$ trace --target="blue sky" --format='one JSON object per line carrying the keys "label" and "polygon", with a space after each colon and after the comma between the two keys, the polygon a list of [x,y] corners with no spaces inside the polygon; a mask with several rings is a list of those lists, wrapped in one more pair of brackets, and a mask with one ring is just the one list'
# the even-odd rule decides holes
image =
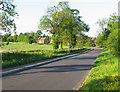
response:
{"label": "blue sky", "polygon": [[[17,26],[17,30],[16,30],[18,34],[22,32],[22,33],[26,32],[30,32],[34,31],[35,32],[37,31],[40,18],[45,14],[48,7],[52,6],[57,5],[59,1],[66,1],[64,0],[14,0],[14,4],[18,7],[16,7],[16,11],[18,12],[19,16],[15,18],[15,21]],[[82,16],[82,20],[85,21],[86,24],[89,24],[90,28],[90,31],[87,33],[85,33],[86,35],[91,36],[97,36],[97,31],[99,28],[96,24],[96,22],[97,20],[105,17],[108,18],[110,14],[114,13],[114,12],[118,13],[118,1],[120,0],[67,0],[69,3],[70,8],[77,9],[80,11],[80,15]]]}

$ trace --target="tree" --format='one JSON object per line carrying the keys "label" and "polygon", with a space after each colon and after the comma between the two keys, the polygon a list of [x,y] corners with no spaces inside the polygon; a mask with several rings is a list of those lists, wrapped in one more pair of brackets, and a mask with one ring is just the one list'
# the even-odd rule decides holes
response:
{"label": "tree", "polygon": [[119,23],[118,19],[120,18],[114,13],[110,16],[110,17],[108,21],[108,28],[110,31],[110,33],[107,40],[107,47],[110,51],[113,56],[119,56],[120,54],[120,52],[119,47],[120,49],[119,42],[120,40],[119,35],[119,31],[120,29],[118,25]]}
{"label": "tree", "polygon": [[18,35],[16,33],[13,37],[14,42],[17,42]]}
{"label": "tree", "polygon": [[107,40],[111,32],[118,27],[117,18],[115,14],[111,14],[113,15],[110,15],[109,19],[103,18],[104,19],[99,19],[97,22],[101,29],[102,29],[101,32],[100,34],[99,32],[98,38],[96,40],[96,44],[100,46],[101,47],[106,48],[108,44],[107,45]]}
{"label": "tree", "polygon": [[29,33],[29,34],[31,41],[31,45],[34,41],[35,43],[37,39],[37,37],[35,32],[33,32]]}
{"label": "tree", "polygon": [[7,33],[2,36],[2,41],[5,42],[8,40],[6,39],[12,35],[9,33]]}
{"label": "tree", "polygon": [[118,55],[120,52],[118,50],[119,45],[118,44],[118,29],[116,29],[112,31],[109,36],[107,42],[107,47],[111,52],[112,55],[117,56],[118,56]]}
{"label": "tree", "polygon": [[84,47],[87,41],[86,38],[87,40],[87,36],[85,35],[81,35],[77,37],[77,47]]}
{"label": "tree", "polygon": [[11,3],[14,1],[10,0],[7,2],[6,0],[2,0],[1,2],[0,0],[0,11],[1,9],[0,16],[0,25],[1,25],[0,29],[5,32],[11,32],[11,30],[12,28],[15,33],[16,27],[16,26],[14,22],[14,18],[17,14],[18,15],[15,11],[15,7],[17,7]]}
{"label": "tree", "polygon": [[83,34],[81,34],[81,35],[77,37],[77,47],[93,47],[94,46],[94,42],[91,41],[93,40],[89,39],[91,38]]}
{"label": "tree", "polygon": [[94,47],[94,45],[95,47],[94,42],[92,42],[92,40],[88,37],[87,37],[85,46],[88,47]]}
{"label": "tree", "polygon": [[36,35],[37,40],[42,34],[43,34],[41,30],[37,30]]}
{"label": "tree", "polygon": [[70,43],[70,48],[74,48],[76,44],[77,35],[80,34],[81,34],[82,31],[87,31],[85,32],[89,31],[89,29],[88,25],[85,24],[84,21],[81,21],[81,16],[79,16],[79,11],[76,9],[70,9],[68,6],[69,5],[63,2],[62,4],[62,2],[58,5],[63,6],[67,6],[64,10],[64,7],[63,9],[60,13],[59,11],[60,15],[59,13],[59,20],[61,25],[60,26],[59,25],[60,29],[58,29],[63,31],[60,31],[61,36],[60,39],[61,37],[60,41],[61,39],[60,43],[61,42],[65,40],[69,43]]}
{"label": "tree", "polygon": [[120,55],[119,47],[120,47],[118,44],[120,40],[120,38],[118,36],[119,32],[117,31],[119,31],[118,22],[118,16],[115,15],[117,14],[112,14],[111,16],[110,14],[109,20],[108,18],[106,24],[107,22],[106,26],[107,25],[105,29],[104,27],[104,31],[100,34],[98,36],[96,40],[96,44],[100,46],[100,47],[107,48],[110,50],[110,54],[114,55],[112,56],[116,56]]}
{"label": "tree", "polygon": [[107,46],[107,40],[110,33],[111,33],[110,30],[109,31],[106,27],[105,29],[101,34],[100,32],[96,40],[96,45],[98,45],[98,46],[106,48]]}
{"label": "tree", "polygon": [[13,36],[9,36],[7,39],[7,42],[14,42]]}
{"label": "tree", "polygon": [[99,29],[100,33],[104,31],[105,31],[105,30],[107,26],[107,19],[105,18],[101,19],[100,19],[95,23],[99,25],[100,29],[100,31]]}
{"label": "tree", "polygon": [[68,2],[58,2],[60,3],[56,6],[48,8],[47,13],[47,14],[43,16],[40,20],[39,28],[42,29],[50,29],[50,33],[52,34],[53,44],[53,46],[56,50],[59,46],[59,42],[61,44],[61,48],[62,48],[62,44],[64,40],[65,40],[70,43],[70,47],[73,48],[75,47],[76,43],[76,35],[80,33],[82,31],[88,31],[89,29],[88,25],[87,25],[82,21],[81,20],[79,15],[79,11],[76,9],[70,9],[69,6]]}
{"label": "tree", "polygon": [[18,42],[23,42],[24,37],[22,36],[24,36],[23,33],[20,33],[17,39]]}
{"label": "tree", "polygon": [[31,44],[35,41],[35,36],[36,36],[34,32],[30,33],[23,33],[25,34],[21,33],[20,34],[17,38],[17,41],[20,42],[25,42]]}
{"label": "tree", "polygon": [[28,43],[31,44],[33,43],[33,38],[34,37],[30,36],[28,38]]}
{"label": "tree", "polygon": [[23,40],[21,41],[31,44],[33,43],[33,38],[35,34],[36,33],[24,33],[23,36]]}
{"label": "tree", "polygon": [[118,28],[118,20],[119,22],[118,17],[116,14],[117,13],[112,13],[114,14],[111,14],[108,20],[107,27],[107,28],[111,33],[114,29]]}
{"label": "tree", "polygon": [[97,46],[101,47],[102,48],[106,48],[107,46],[107,40],[110,33],[110,31],[106,30],[107,31],[103,31],[101,35],[100,32],[97,38],[96,37],[96,42],[95,42]]}

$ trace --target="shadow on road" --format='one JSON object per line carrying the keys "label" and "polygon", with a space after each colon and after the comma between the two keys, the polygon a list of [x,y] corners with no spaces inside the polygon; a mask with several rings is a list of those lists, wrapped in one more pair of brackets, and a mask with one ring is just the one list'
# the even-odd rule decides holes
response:
{"label": "shadow on road", "polygon": [[82,71],[91,70],[91,69],[93,65],[89,65],[85,64],[87,65],[67,65],[53,66],[39,67],[37,67],[32,70],[30,70],[26,72],[21,72],[11,75],[8,76],[13,76],[22,75],[28,74],[32,75],[30,74],[44,73],[58,72],[69,72]]}
{"label": "shadow on road", "polygon": [[40,71],[43,72],[68,72],[79,71],[90,70],[93,65],[62,65],[60,66],[51,66],[45,67],[35,68],[38,69],[47,69],[44,71]]}
{"label": "shadow on road", "polygon": [[98,57],[82,57],[78,58],[73,58],[71,59],[76,59],[80,60],[83,59],[81,60],[86,59],[96,59]]}
{"label": "shadow on road", "polygon": [[[91,70],[91,69],[93,65],[94,64],[79,64],[81,63],[74,65],[73,64],[69,65],[71,64],[67,65],[61,65],[53,66],[49,66],[49,63],[47,66],[41,65],[43,66],[39,66],[29,69],[28,70],[15,73],[11,74],[13,75],[9,75],[7,76],[12,76],[21,75],[28,74],[32,75],[30,74],[44,73],[59,72],[71,72],[80,71],[84,71]],[[86,56],[82,57],[76,58],[78,57],[74,58],[76,57],[73,58],[70,58],[70,60],[74,61],[78,60],[82,61],[80,60],[88,60],[93,59],[93,60],[97,58],[98,57],[92,56],[87,56],[85,57]],[[58,62],[62,61],[60,60],[56,60],[58,61],[53,61],[50,63]]]}

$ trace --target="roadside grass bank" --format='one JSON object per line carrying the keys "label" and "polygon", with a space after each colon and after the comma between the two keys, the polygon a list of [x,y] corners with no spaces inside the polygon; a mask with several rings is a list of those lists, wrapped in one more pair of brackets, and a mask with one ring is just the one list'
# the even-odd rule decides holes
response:
{"label": "roadside grass bank", "polygon": [[119,86],[118,81],[118,57],[114,57],[110,55],[110,53],[106,48],[98,57],[96,60],[96,61],[93,67],[91,72],[88,77],[85,81],[85,82],[80,90],[83,92],[86,91],[84,92],[88,91],[92,92],[96,90],[106,90],[106,91],[110,90],[108,91],[113,90],[118,90],[118,84]]}
{"label": "roadside grass bank", "polygon": [[86,48],[75,48],[73,49],[67,50],[69,49],[65,50],[56,50],[50,51],[52,50],[48,51],[50,50],[46,51],[48,50],[44,51],[36,52],[16,52],[8,53],[10,52],[4,53],[2,53],[2,68],[6,68],[15,66],[20,65],[31,63],[37,61],[35,62],[45,60],[57,57],[68,55],[76,53],[84,52],[85,51],[90,49]]}

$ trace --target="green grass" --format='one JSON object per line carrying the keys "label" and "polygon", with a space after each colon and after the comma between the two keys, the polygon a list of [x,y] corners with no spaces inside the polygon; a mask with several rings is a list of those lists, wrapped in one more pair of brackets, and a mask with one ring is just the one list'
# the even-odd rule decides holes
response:
{"label": "green grass", "polygon": [[96,60],[96,61],[93,67],[91,72],[85,82],[80,90],[89,90],[90,92],[96,90],[118,90],[118,57],[113,57],[111,56],[109,51],[108,50],[104,50],[98,57]]}
{"label": "green grass", "polygon": [[81,49],[75,48],[76,49],[71,49],[71,51],[65,50],[61,50],[51,51],[47,51],[33,52],[16,52],[12,53],[6,52],[8,53],[2,53],[2,68],[6,68],[15,66],[20,65],[26,64],[30,63],[44,60],[57,57],[71,54],[76,53],[82,52],[87,50],[89,50],[85,48]]}
{"label": "green grass", "polygon": [[[10,42],[9,45],[6,45],[2,46],[2,50],[20,50],[24,51],[37,50],[53,50],[53,46],[51,45],[40,45],[36,43],[28,44],[30,43],[18,42]],[[68,46],[63,46],[63,48],[68,48]],[[4,44],[5,44],[5,43],[4,42]]]}
{"label": "green grass", "polygon": [[[64,49],[61,49],[59,45],[59,49],[57,50],[53,50],[53,46],[51,45],[40,45],[36,43],[31,44],[20,42],[10,42],[10,44],[8,45],[4,45],[2,46],[2,50],[6,50],[8,51],[3,51],[2,54],[2,68],[6,68],[15,66],[25,64],[34,62],[39,61],[40,61],[56,57],[67,55],[83,51],[87,50],[89,49],[81,49],[79,48],[71,49],[71,51],[68,51],[68,46],[63,46]],[[15,52],[10,51],[12,50],[15,50]],[[16,52],[19,51],[21,52]],[[23,51],[25,52],[22,52]]]}

